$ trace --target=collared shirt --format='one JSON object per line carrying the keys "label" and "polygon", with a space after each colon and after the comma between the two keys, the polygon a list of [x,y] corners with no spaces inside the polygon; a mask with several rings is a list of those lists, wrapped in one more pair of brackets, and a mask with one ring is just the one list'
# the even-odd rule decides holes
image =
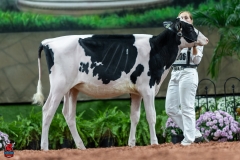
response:
{"label": "collared shirt", "polygon": [[[203,53],[203,46],[198,46],[196,47],[197,49],[197,54],[195,55],[192,54],[193,50],[194,49],[191,49],[190,60],[190,65],[198,65],[200,62],[202,58],[203,54],[202,51]],[[186,65],[187,63],[187,58],[188,60],[187,53],[188,48],[183,48],[173,64],[176,65],[184,65],[182,64]]]}

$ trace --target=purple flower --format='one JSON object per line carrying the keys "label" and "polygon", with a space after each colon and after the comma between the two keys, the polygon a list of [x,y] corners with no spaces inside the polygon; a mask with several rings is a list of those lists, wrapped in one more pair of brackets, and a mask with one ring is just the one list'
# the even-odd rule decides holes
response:
{"label": "purple flower", "polygon": [[8,143],[10,143],[10,139],[9,141],[8,136],[7,134],[0,131],[0,150]]}
{"label": "purple flower", "polygon": [[173,135],[177,135],[176,131],[172,129],[171,132]]}
{"label": "purple flower", "polygon": [[209,135],[210,133],[210,131],[209,130],[205,130],[205,135]]}
{"label": "purple flower", "polygon": [[219,128],[215,125],[214,125],[210,128],[217,130]]}
{"label": "purple flower", "polygon": [[165,131],[165,135],[174,135],[183,134],[182,130],[181,130],[175,122],[169,117],[167,120],[165,127],[166,127]]}
{"label": "purple flower", "polygon": [[218,110],[220,111],[216,111],[212,112],[210,111],[203,114],[202,114],[196,122],[196,128],[198,128],[202,133],[205,138],[209,140],[215,140],[224,141],[228,140],[233,139],[234,135],[235,135],[238,133],[240,133],[239,123],[236,121],[234,119],[231,115],[224,111]]}
{"label": "purple flower", "polygon": [[219,123],[223,123],[223,119],[221,117],[219,120],[218,118]]}
{"label": "purple flower", "polygon": [[214,131],[214,136],[216,137],[220,137],[221,133],[220,129],[219,131],[218,129],[215,133]]}

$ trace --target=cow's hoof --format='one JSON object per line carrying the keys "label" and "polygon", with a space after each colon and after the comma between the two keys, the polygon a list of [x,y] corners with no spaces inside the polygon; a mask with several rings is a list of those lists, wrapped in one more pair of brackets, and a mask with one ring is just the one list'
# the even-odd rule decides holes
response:
{"label": "cow's hoof", "polygon": [[131,147],[135,147],[135,143],[129,143],[128,146]]}
{"label": "cow's hoof", "polygon": [[134,145],[127,145],[132,148],[136,146]]}
{"label": "cow's hoof", "polygon": [[150,145],[158,145],[158,141],[154,141],[150,143],[152,144]]}
{"label": "cow's hoof", "polygon": [[46,148],[41,148],[41,151],[48,151],[50,149]]}
{"label": "cow's hoof", "polygon": [[135,140],[130,141],[132,142],[128,142],[128,146],[131,147],[135,147]]}
{"label": "cow's hoof", "polygon": [[86,147],[76,147],[81,150],[86,150]]}

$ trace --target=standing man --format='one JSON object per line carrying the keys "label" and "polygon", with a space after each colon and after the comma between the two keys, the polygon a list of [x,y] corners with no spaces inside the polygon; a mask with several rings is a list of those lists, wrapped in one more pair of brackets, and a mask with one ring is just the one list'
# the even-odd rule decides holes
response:
{"label": "standing man", "polygon": [[[191,48],[184,48],[181,52],[172,66],[171,78],[169,82],[168,87],[166,98],[166,103],[165,108],[168,115],[182,130],[184,135],[184,139],[182,140],[181,145],[185,146],[190,145],[194,142],[199,142],[203,140],[202,134],[196,128],[196,123],[195,108],[194,104],[195,100],[196,92],[198,85],[198,76],[197,67],[201,60],[203,55],[203,46],[195,46]],[[193,19],[191,13],[187,11],[183,11],[179,13],[178,17],[185,20],[188,23],[193,24]]]}

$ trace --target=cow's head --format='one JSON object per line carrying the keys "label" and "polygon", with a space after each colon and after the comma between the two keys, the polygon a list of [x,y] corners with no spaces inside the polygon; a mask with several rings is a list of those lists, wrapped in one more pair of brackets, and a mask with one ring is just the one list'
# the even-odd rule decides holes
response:
{"label": "cow's head", "polygon": [[163,22],[164,27],[178,34],[176,35],[180,37],[181,37],[181,43],[179,46],[180,48],[184,48],[191,47],[199,45],[200,46],[206,45],[208,43],[208,39],[199,31],[195,28],[194,29],[193,25],[188,23],[182,19],[178,18],[173,22],[169,21],[167,21]]}

